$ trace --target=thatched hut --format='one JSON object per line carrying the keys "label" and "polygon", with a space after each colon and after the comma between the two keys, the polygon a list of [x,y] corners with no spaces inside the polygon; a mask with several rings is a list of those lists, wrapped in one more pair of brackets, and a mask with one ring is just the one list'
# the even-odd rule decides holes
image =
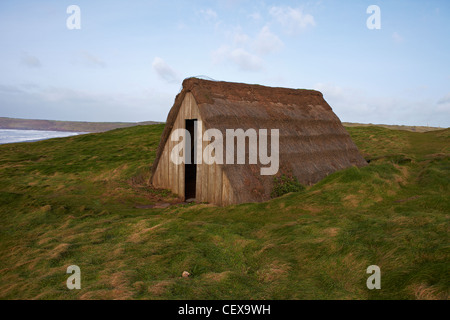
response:
{"label": "thatched hut", "polygon": [[[171,136],[175,129],[185,129],[193,133],[193,120],[202,121],[202,134],[209,129],[217,129],[226,136],[226,129],[279,129],[279,168],[277,175],[285,174],[295,176],[302,184],[309,185],[317,182],[331,173],[353,166],[363,166],[367,164],[338,118],[324,99],[322,93],[313,90],[278,88],[238,83],[212,81],[195,78],[184,79],[182,90],[177,96],[168,116],[153,166],[151,182],[154,187],[169,189],[183,199],[194,198],[198,201],[224,205],[248,202],[259,202],[269,199],[273,186],[274,176],[261,174],[262,163],[229,164],[207,163],[187,164],[175,164],[171,159],[171,153],[179,142],[171,140]],[[196,146],[197,150],[203,150],[210,142],[200,141]],[[245,156],[249,155],[248,147]]]}

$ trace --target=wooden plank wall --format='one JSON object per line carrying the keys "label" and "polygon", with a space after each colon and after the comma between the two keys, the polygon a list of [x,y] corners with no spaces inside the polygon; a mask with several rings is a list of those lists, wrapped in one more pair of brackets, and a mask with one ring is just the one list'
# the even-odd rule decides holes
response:
{"label": "wooden plank wall", "polygon": [[[196,200],[199,202],[206,202],[218,205],[230,205],[235,203],[235,198],[233,195],[233,190],[223,170],[223,166],[216,164],[208,165],[203,162],[197,165],[197,171]],[[172,142],[170,136],[166,143],[154,176],[153,185],[158,188],[170,189],[174,193],[184,200],[184,179],[185,175],[184,170],[184,164],[176,165],[170,160],[170,155],[171,151],[178,142]],[[194,96],[189,92],[185,96],[174,124],[172,131],[178,129],[185,129],[185,119],[196,119],[202,121]],[[209,142],[203,141],[200,145],[199,152],[202,152]],[[205,127],[203,123],[202,130],[202,135],[205,133]]]}

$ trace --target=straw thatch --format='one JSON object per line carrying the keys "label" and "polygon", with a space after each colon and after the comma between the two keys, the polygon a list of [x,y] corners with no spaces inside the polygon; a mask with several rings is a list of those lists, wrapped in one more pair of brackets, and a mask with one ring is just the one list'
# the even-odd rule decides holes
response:
{"label": "straw thatch", "polygon": [[[222,131],[225,139],[225,129],[279,129],[280,137],[280,169],[278,174],[286,174],[296,176],[301,183],[307,185],[315,183],[333,172],[353,166],[363,166],[367,164],[338,118],[324,99],[322,93],[313,90],[278,88],[238,83],[220,82],[191,78],[183,81],[182,91],[178,94],[168,116],[165,128],[163,132],[152,170],[153,175],[157,169],[159,161],[169,138],[179,111],[186,94],[191,93],[194,98],[205,129],[215,128]],[[232,203],[263,201],[269,199],[273,186],[273,176],[260,176],[260,165],[236,165],[224,164],[221,169],[228,180],[233,192]]]}

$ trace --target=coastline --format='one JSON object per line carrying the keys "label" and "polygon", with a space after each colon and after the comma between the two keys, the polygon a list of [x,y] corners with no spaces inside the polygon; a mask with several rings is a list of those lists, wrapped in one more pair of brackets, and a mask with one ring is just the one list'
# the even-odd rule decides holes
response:
{"label": "coastline", "polygon": [[0,145],[7,144],[27,142],[34,142],[56,138],[61,138],[81,135],[85,134],[89,134],[91,132],[73,132],[61,131],[45,130],[23,129],[0,129]]}
{"label": "coastline", "polygon": [[22,119],[16,118],[0,117],[0,129],[25,130],[55,131],[66,132],[88,132],[92,133],[109,131],[114,129],[130,127],[138,125],[148,125],[162,123],[154,121],[134,122],[94,122],[72,121],[45,120],[35,119]]}

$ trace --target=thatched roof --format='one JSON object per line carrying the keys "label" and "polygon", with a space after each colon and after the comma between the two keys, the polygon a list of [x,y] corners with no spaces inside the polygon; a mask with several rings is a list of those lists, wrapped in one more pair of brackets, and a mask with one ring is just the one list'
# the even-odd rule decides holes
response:
{"label": "thatched roof", "polygon": [[[205,129],[217,128],[225,135],[225,129],[279,129],[280,137],[280,167],[279,174],[285,173],[295,175],[302,184],[313,184],[331,173],[354,165],[363,166],[367,164],[338,118],[324,99],[322,93],[314,90],[277,88],[239,83],[212,81],[195,78],[189,78],[183,81],[183,87],[169,113],[152,170],[154,174],[166,142],[169,137],[182,102],[187,92],[191,92],[196,100]],[[232,165],[224,164],[223,169],[235,191],[235,195],[239,202],[262,201],[269,198],[273,185],[273,176],[260,176],[260,165]]]}

